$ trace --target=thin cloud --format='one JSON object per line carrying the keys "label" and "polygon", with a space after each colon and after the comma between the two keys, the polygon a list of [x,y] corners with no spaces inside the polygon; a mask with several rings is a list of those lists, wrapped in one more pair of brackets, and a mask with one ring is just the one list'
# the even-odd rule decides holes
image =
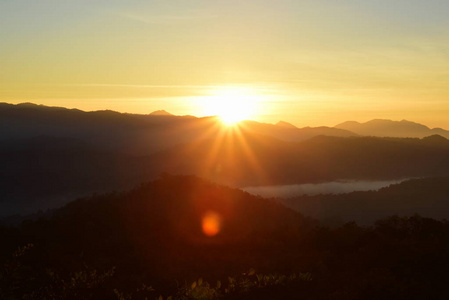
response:
{"label": "thin cloud", "polygon": [[122,12],[115,14],[121,17],[148,24],[167,24],[180,23],[192,21],[197,20],[203,20],[216,18],[219,16],[200,10],[192,10],[188,12],[183,14],[156,15],[149,15],[147,16],[134,13],[122,13]]}
{"label": "thin cloud", "polygon": [[75,87],[112,87],[137,88],[160,89],[201,89],[208,90],[212,89],[216,90],[218,89],[235,88],[239,88],[255,90],[260,91],[276,91],[276,88],[265,87],[266,85],[239,84],[233,84],[211,85],[149,85],[127,84],[111,84],[94,83],[90,84],[61,84],[56,86]]}
{"label": "thin cloud", "polygon": [[202,88],[206,89],[213,88],[222,88],[225,86],[221,85],[147,85],[127,84],[68,84],[63,86],[67,86],[89,87],[119,87],[140,88],[178,88],[182,89],[189,88],[195,89]]}

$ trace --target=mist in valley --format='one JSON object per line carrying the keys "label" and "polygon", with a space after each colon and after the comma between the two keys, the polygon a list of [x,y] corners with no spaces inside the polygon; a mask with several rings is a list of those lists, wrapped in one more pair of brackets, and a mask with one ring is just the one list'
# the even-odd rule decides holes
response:
{"label": "mist in valley", "polygon": [[405,181],[407,179],[400,179],[396,180],[376,181],[352,180],[346,180],[316,183],[295,184],[287,185],[258,186],[246,187],[241,189],[253,195],[257,195],[268,198],[276,197],[283,198],[287,198],[304,195],[335,194],[342,194],[357,191],[364,191],[375,190]]}

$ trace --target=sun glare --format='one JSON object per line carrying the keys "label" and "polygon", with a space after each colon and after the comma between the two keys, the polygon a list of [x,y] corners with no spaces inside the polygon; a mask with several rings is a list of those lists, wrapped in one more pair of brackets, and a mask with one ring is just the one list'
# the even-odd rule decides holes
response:
{"label": "sun glare", "polygon": [[221,220],[220,216],[216,213],[212,211],[208,211],[204,216],[202,220],[202,230],[204,234],[210,237],[217,235],[220,232],[221,228]]}
{"label": "sun glare", "polygon": [[205,115],[213,115],[218,116],[225,125],[233,125],[240,121],[254,117],[260,103],[260,96],[252,92],[251,90],[243,88],[224,88],[215,90],[212,96],[205,97],[205,98],[202,104]]}

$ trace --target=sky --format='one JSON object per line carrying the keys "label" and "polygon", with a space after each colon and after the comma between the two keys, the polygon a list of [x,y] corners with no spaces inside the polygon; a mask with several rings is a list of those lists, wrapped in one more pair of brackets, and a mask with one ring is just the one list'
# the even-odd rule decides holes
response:
{"label": "sky", "polygon": [[227,1],[171,0],[160,1],[76,0],[0,0],[0,101],[11,103],[29,102],[87,110],[110,109],[125,112],[146,114],[162,108],[174,114],[202,116],[215,113],[209,104],[234,96],[241,104],[247,100],[257,103],[248,117],[263,122],[274,123],[282,119],[297,126],[332,126],[348,120],[363,122],[376,118],[416,121],[432,127],[449,128],[449,0],[368,0],[293,0]]}

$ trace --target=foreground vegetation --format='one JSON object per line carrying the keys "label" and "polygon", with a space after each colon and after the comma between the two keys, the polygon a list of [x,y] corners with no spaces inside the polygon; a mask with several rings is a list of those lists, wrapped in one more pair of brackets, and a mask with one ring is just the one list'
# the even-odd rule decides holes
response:
{"label": "foreground vegetation", "polygon": [[[373,227],[361,227],[352,222],[336,228],[326,227],[276,203],[193,177],[167,177],[142,185],[129,192],[106,194],[78,200],[55,212],[52,216],[35,221],[26,221],[18,228],[0,227],[1,249],[0,299],[168,299],[283,299],[292,298],[315,299],[447,299],[449,292],[447,285],[449,262],[449,222],[419,217],[391,217],[377,221]],[[211,209],[222,217],[222,228],[216,236],[205,236],[201,229],[201,217]]]}

